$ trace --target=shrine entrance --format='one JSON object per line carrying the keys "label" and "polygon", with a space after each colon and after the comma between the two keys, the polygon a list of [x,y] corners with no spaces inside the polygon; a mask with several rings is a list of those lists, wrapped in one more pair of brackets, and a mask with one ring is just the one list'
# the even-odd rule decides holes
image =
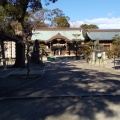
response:
{"label": "shrine entrance", "polygon": [[66,53],[66,42],[62,40],[60,41],[58,41],[54,40],[52,44],[52,52],[54,56],[58,55],[57,56],[65,55]]}
{"label": "shrine entrance", "polygon": [[55,56],[63,56],[68,54],[69,48],[69,42],[70,42],[67,38],[63,36],[59,33],[58,34],[47,41],[48,48],[50,49],[50,55]]}

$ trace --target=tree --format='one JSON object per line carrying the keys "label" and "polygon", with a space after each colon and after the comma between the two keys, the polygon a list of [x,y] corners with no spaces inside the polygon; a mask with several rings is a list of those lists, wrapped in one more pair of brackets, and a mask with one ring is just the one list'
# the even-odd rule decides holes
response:
{"label": "tree", "polygon": [[42,10],[38,10],[34,12],[35,11],[29,11],[29,16],[30,14],[29,18],[32,22],[32,23],[34,26],[34,28],[47,27],[49,27],[49,25],[44,22],[49,21],[50,17],[51,12],[50,14],[51,11],[47,9],[40,9]]}
{"label": "tree", "polygon": [[116,35],[113,37],[113,42],[112,43],[113,45],[112,50],[114,54],[116,57],[120,57],[120,36]]}
{"label": "tree", "polygon": [[85,29],[98,29],[100,28],[96,25],[92,24],[82,24],[80,27],[80,28]]}
{"label": "tree", "polygon": [[14,34],[14,30],[12,28],[10,24],[11,24],[11,20],[10,19],[5,11],[4,7],[2,6],[0,6],[0,32],[2,30],[3,31],[10,34]]}
{"label": "tree", "polygon": [[[28,16],[29,16],[28,11],[28,10],[32,10],[34,11],[38,10],[42,8],[42,5],[41,0],[23,0],[25,1],[21,0],[1,0],[0,2],[1,6],[3,6],[5,10],[5,11],[9,16],[9,18],[15,21],[18,21],[21,25],[22,30],[21,41],[16,43],[16,59],[14,67],[25,67],[25,48],[24,48],[25,46],[23,41],[25,36],[25,39],[28,35],[28,33],[27,34],[26,36],[26,31],[27,33],[29,31],[30,33],[30,30],[32,31],[32,27],[29,25],[31,24],[28,25],[29,21],[26,22],[26,21],[25,17]],[[51,3],[49,2],[53,2],[53,3],[57,1],[58,0],[46,0],[45,3],[47,5]],[[22,54],[20,58],[19,56],[20,52]],[[28,26],[31,28],[31,29],[29,29],[28,30]],[[27,27],[27,31],[26,29]]]}
{"label": "tree", "polygon": [[72,34],[75,38],[74,40],[73,38],[73,43],[75,51],[76,61],[78,58],[78,50],[79,46],[81,43],[81,39],[77,38],[81,35],[79,34]]}
{"label": "tree", "polygon": [[86,39],[86,34],[89,29],[98,29],[100,28],[96,25],[92,24],[83,24],[79,27],[82,29],[83,29],[83,35]]}
{"label": "tree", "polygon": [[[57,8],[55,9],[53,9],[50,14],[49,16],[50,24],[51,27],[57,27],[55,26],[59,24],[56,24],[59,23],[60,25],[61,22],[59,21],[64,21],[62,22],[66,23],[66,26],[69,26],[69,23],[68,22],[70,18],[67,16],[65,16],[65,15],[62,10],[61,10]],[[62,24],[62,26],[63,26],[63,25]]]}
{"label": "tree", "polygon": [[113,45],[112,49],[114,56],[113,54],[114,58],[114,69],[115,67],[115,58],[118,57],[119,59],[120,55],[120,36],[117,35],[116,34],[114,38],[113,36]]}
{"label": "tree", "polygon": [[6,69],[6,62],[5,55],[4,42],[3,40],[4,36],[5,33],[9,34],[13,34],[14,32],[14,31],[11,26],[10,24],[11,22],[6,12],[5,11],[4,7],[0,5],[0,40],[1,48],[2,48],[0,52],[2,53],[1,56],[2,54],[3,64],[4,69]]}
{"label": "tree", "polygon": [[61,16],[59,17],[54,19],[55,26],[59,28],[62,27],[70,27],[70,25],[66,18]]}
{"label": "tree", "polygon": [[49,27],[49,25],[43,22],[41,22],[37,20],[33,22],[35,28],[48,27]]}
{"label": "tree", "polygon": [[[46,27],[50,27],[48,26],[53,27],[57,27],[58,23],[60,27],[68,27],[70,26],[68,22],[68,21],[70,18],[63,13],[63,11],[57,8],[52,10],[46,9],[39,10],[34,12],[35,11],[29,11],[30,16],[29,20],[30,18],[32,22],[33,23],[35,28]],[[63,23],[63,24],[61,23],[62,21]]]}

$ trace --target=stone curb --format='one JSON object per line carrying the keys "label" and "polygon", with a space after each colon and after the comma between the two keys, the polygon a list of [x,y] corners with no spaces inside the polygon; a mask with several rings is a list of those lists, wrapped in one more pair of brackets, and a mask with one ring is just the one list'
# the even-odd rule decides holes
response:
{"label": "stone curb", "polygon": [[90,95],[84,94],[80,94],[82,95],[62,95],[48,96],[41,96],[27,97],[0,97],[0,100],[9,100],[22,99],[45,99],[43,98],[47,99],[58,98],[85,98],[88,97],[86,98],[90,97],[88,98],[97,97],[120,97],[120,95],[118,94],[114,95],[116,94],[88,94]]}

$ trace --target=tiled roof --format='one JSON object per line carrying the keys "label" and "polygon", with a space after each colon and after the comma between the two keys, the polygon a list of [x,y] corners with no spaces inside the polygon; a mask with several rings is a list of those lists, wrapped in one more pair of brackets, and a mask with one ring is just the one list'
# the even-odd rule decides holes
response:
{"label": "tiled roof", "polygon": [[40,28],[42,29],[37,29],[34,31],[33,32],[32,38],[30,39],[34,40],[39,39],[37,40],[42,40],[46,41],[53,37],[53,38],[59,34],[62,36],[63,36],[69,40],[77,39],[76,38],[76,37],[72,34],[79,34],[79,36],[77,38],[78,39],[84,40],[83,33],[82,35],[82,30],[79,28]]}
{"label": "tiled roof", "polygon": [[45,42],[53,41],[52,40],[57,38],[58,39],[64,39],[69,42],[70,42],[70,40],[64,36],[63,36],[59,33],[55,36],[54,36]]}
{"label": "tiled roof", "polygon": [[34,30],[38,31],[36,30],[43,31],[57,31],[55,30],[59,31],[61,30],[64,31],[68,30],[66,31],[71,30],[83,30],[80,28],[50,28],[45,27],[41,28],[37,28]]}
{"label": "tiled roof", "polygon": [[96,39],[103,40],[110,40],[111,41],[115,35],[116,35],[120,36],[120,29],[98,29],[94,30],[96,29],[90,29],[92,30],[88,30],[87,34],[90,39],[93,40],[98,40]]}

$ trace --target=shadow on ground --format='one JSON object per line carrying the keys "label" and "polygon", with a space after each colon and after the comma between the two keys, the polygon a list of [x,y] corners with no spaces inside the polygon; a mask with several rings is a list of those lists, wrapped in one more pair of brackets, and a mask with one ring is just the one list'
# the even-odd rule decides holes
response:
{"label": "shadow on ground", "polygon": [[1,100],[0,103],[0,115],[1,113],[0,119],[4,119],[15,120],[15,119],[22,120],[62,120],[60,119],[65,120],[67,119],[72,120],[114,120],[112,119],[118,120],[120,117],[120,95],[119,91],[120,85],[120,75],[113,73],[106,72],[100,71],[93,69],[93,70],[89,68],[89,67],[85,69],[82,67],[82,62],[80,67],[79,68],[79,64],[72,64],[68,62],[59,63],[54,62],[50,63],[47,63],[46,70],[44,75],[41,80],[36,83],[34,83],[31,85],[26,86],[19,90],[15,92],[8,95],[8,97],[12,97],[16,96],[21,97],[28,97],[26,98],[13,99],[5,100]]}

